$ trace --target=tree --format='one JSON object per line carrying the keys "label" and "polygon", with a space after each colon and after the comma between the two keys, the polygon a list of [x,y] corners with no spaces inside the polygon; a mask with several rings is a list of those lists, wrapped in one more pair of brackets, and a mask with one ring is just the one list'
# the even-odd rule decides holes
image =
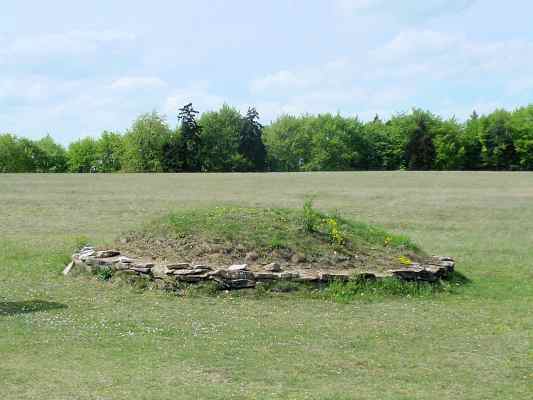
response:
{"label": "tree", "polygon": [[202,164],[202,170],[219,172],[230,171],[246,171],[254,168],[250,161],[242,156],[239,152],[240,137],[243,123],[243,118],[239,111],[227,105],[223,105],[220,110],[203,113],[198,123],[202,126],[201,137],[201,149],[200,156]]}
{"label": "tree", "polygon": [[180,130],[181,134],[180,158],[182,163],[183,169],[187,171],[201,171],[201,165],[200,152],[201,146],[201,133],[202,129],[196,119],[199,112],[194,109],[192,103],[190,103],[179,109],[178,120],[181,121],[181,126]]}
{"label": "tree", "polygon": [[37,147],[41,150],[44,156],[41,164],[38,168],[43,172],[58,172],[56,173],[66,172],[68,168],[68,162],[67,153],[64,147],[56,143],[52,137],[48,134],[44,137],[36,142]]}
{"label": "tree", "polygon": [[463,169],[468,170],[477,170],[482,169],[483,165],[482,154],[481,133],[482,129],[481,123],[478,115],[476,111],[473,111],[464,128],[463,140],[464,154],[464,158]]}
{"label": "tree", "polygon": [[399,169],[402,164],[404,152],[402,136],[397,128],[390,124],[384,123],[376,117],[372,122],[365,124],[363,128],[363,134],[365,137],[365,141],[369,147],[367,158],[367,168],[374,170],[392,170]]}
{"label": "tree", "polygon": [[136,119],[132,126],[125,134],[123,140],[123,148],[121,160],[121,165],[124,170],[128,172],[159,172],[163,170],[164,158],[164,146],[171,135],[171,131],[166,122],[165,118],[154,111],[154,112],[142,115]]}
{"label": "tree", "polygon": [[106,131],[104,131],[96,143],[96,153],[97,163],[96,167],[99,172],[113,172],[121,170],[121,160],[123,148],[123,139],[120,134]]}
{"label": "tree", "polygon": [[68,160],[69,171],[76,173],[86,173],[91,172],[92,168],[95,168],[97,163],[97,147],[96,140],[90,137],[86,137],[70,144],[67,154]]}
{"label": "tree", "polygon": [[306,126],[310,116],[302,116],[298,117],[287,115],[279,117],[274,123],[264,129],[264,139],[267,150],[267,159],[271,169],[275,171],[296,171],[305,170],[306,163],[309,163],[312,157],[312,134]]}
{"label": "tree", "polygon": [[434,142],[436,151],[435,168],[442,170],[461,170],[464,168],[465,160],[465,152],[464,137],[462,127],[454,118],[452,118],[437,125],[435,129],[435,138]]}
{"label": "tree", "polygon": [[517,165],[518,165],[518,157],[514,143],[511,128],[511,114],[504,110],[497,110],[485,117],[481,118],[481,134],[482,154],[485,168],[497,170],[508,170]]}
{"label": "tree", "polygon": [[19,138],[14,135],[8,134],[2,134],[0,137],[0,172],[8,173],[11,172],[29,172],[27,169],[30,161],[27,157],[27,155],[24,151]]}
{"label": "tree", "polygon": [[171,131],[166,139],[163,144],[163,150],[162,170],[165,172],[177,172],[182,170],[181,151],[181,136],[180,131],[178,128],[174,131]]}
{"label": "tree", "polygon": [[509,122],[514,144],[516,149],[517,156],[520,166],[524,170],[533,170],[533,105],[520,108],[513,112]]}
{"label": "tree", "polygon": [[412,123],[407,132],[408,136],[408,140],[405,152],[405,160],[407,165],[410,170],[431,170],[435,161],[436,155],[436,151],[431,133],[435,118],[429,113],[415,109],[410,119]]}
{"label": "tree", "polygon": [[259,171],[264,171],[266,158],[266,148],[262,138],[263,132],[263,127],[259,121],[259,114],[255,108],[251,107],[242,121],[239,140],[239,152],[243,158],[249,161],[250,166],[250,170]]}

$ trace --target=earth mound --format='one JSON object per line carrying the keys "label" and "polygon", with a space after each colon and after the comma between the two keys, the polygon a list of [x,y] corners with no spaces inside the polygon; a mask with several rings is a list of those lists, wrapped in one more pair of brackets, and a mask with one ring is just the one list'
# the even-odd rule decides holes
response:
{"label": "earth mound", "polygon": [[104,271],[110,275],[118,274],[142,277],[160,283],[163,287],[180,282],[195,283],[214,280],[221,288],[232,289],[255,287],[257,283],[284,280],[313,283],[328,282],[335,280],[396,278],[412,281],[435,281],[446,278],[454,270],[455,262],[449,257],[428,256],[405,236],[391,234],[380,228],[342,218],[338,215],[319,212],[307,202],[303,209],[221,207],[175,211],[120,239],[112,250],[87,247],[73,255],[72,262],[65,270],[65,274],[83,270],[95,273]]}

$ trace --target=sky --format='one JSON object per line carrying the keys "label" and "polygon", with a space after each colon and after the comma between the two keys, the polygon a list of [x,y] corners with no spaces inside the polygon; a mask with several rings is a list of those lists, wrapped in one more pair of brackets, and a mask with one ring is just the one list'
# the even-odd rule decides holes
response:
{"label": "sky", "polygon": [[295,114],[332,112],[368,120],[376,114],[385,117],[417,107],[430,110],[444,117],[466,118],[474,109],[483,114],[501,107],[511,109],[533,102],[533,2],[526,0],[209,0],[181,1],[96,0],[81,2],[68,0],[20,0],[4,3],[0,12],[0,131],[37,139],[49,133],[63,145],[86,136],[97,136],[104,130],[124,132],[140,114],[154,110],[166,115],[170,125],[176,125],[177,108],[191,101],[200,112],[214,110],[226,103],[245,112],[249,106],[256,106],[265,124],[286,113]]}

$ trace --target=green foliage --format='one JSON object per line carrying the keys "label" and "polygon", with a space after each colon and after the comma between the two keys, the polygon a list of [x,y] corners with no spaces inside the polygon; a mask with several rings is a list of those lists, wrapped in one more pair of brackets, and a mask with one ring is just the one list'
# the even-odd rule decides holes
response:
{"label": "green foliage", "polygon": [[104,131],[96,143],[97,170],[100,172],[113,172],[121,170],[121,162],[123,146],[123,139],[121,135],[113,132]]}
{"label": "green foliage", "polygon": [[201,137],[201,149],[202,169],[209,172],[240,171],[247,170],[252,167],[244,159],[239,153],[239,144],[240,134],[242,127],[242,116],[236,109],[224,104],[219,111],[205,112],[200,119],[198,123],[202,126]]}
{"label": "green foliage", "polygon": [[113,276],[113,271],[111,267],[106,266],[98,269],[97,274],[96,272],[97,279],[104,281],[110,281]]}
{"label": "green foliage", "polygon": [[[154,238],[171,240],[201,246],[205,248],[238,249],[242,252],[255,251],[260,257],[270,254],[275,250],[279,250],[284,254],[300,254],[310,261],[333,259],[339,254],[363,254],[367,257],[379,257],[376,264],[397,264],[396,258],[406,252],[423,254],[408,238],[390,233],[379,228],[360,222],[346,220],[335,214],[327,214],[314,209],[308,200],[302,209],[263,208],[221,207],[178,210],[150,223],[133,236],[142,240]],[[172,254],[186,257],[187,247],[178,244]]]}
{"label": "green foliage", "polygon": [[312,233],[318,231],[321,220],[320,215],[313,207],[313,198],[309,198],[304,201],[303,209],[302,222],[303,228],[305,232]]}
{"label": "green foliage", "polygon": [[164,117],[155,112],[142,115],[136,120],[131,128],[126,133],[123,139],[123,145],[121,163],[123,169],[128,172],[159,172],[163,170],[164,150],[164,146],[171,136],[171,131],[166,122]]}
{"label": "green foliage", "polygon": [[156,112],[141,115],[124,134],[104,131],[99,139],[85,138],[72,143],[67,152],[48,135],[37,142],[8,134],[0,135],[0,172],[88,172],[92,170],[100,172],[197,172],[308,171],[397,170],[533,170],[533,105],[512,111],[498,110],[481,117],[474,111],[466,122],[460,123],[455,118],[443,119],[427,111],[414,109],[409,113],[399,113],[384,121],[377,116],[371,121],[363,123],[356,118],[330,114],[293,116],[283,115],[266,127],[261,126],[256,108],[250,108],[244,117],[236,108],[224,105],[218,110],[200,114],[190,103],[179,109],[177,128],[171,129],[164,117]]}
{"label": "green foliage", "polygon": [[184,170],[189,171],[201,171],[201,160],[200,156],[201,144],[201,134],[202,128],[197,121],[197,115],[200,113],[194,109],[192,103],[190,103],[179,109],[178,118],[181,122],[180,159]]}
{"label": "green foliage", "polygon": [[67,155],[68,155],[68,164],[70,172],[81,173],[88,173],[94,168],[96,168],[97,160],[97,144],[96,140],[88,136],[87,138],[81,139],[76,142],[70,144]]}
{"label": "green foliage", "polygon": [[44,156],[39,167],[39,172],[58,172],[56,173],[66,172],[68,168],[68,160],[67,153],[64,147],[56,143],[50,135],[46,135],[45,137],[36,142],[37,147],[41,150]]}
{"label": "green foliage", "polygon": [[248,162],[248,166],[247,170],[252,171],[262,171],[265,169],[266,155],[266,148],[263,142],[262,136],[263,134],[263,127],[259,121],[259,114],[254,107],[248,109],[246,116],[242,119],[239,137],[239,152]]}

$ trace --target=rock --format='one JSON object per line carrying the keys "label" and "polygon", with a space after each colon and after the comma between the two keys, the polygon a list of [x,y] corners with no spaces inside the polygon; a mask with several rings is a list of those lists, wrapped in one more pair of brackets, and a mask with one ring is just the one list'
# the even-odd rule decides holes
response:
{"label": "rock", "polygon": [[216,276],[218,277],[227,280],[241,280],[239,279],[253,280],[255,279],[255,275],[251,271],[245,270],[238,270],[234,271],[226,270],[220,270],[218,275]]}
{"label": "rock", "polygon": [[306,257],[304,255],[298,254],[294,254],[293,256],[292,254],[291,261],[293,263],[298,264],[302,263],[306,261]]}
{"label": "rock", "polygon": [[244,264],[240,265],[233,265],[227,268],[228,271],[244,271],[248,270],[248,266],[247,264]]}
{"label": "rock", "polygon": [[261,281],[265,281],[273,280],[277,278],[275,274],[270,272],[257,272],[259,273],[254,273],[254,276],[255,280]]}
{"label": "rock", "polygon": [[63,275],[69,275],[75,266],[76,264],[75,265],[74,261],[71,261],[66,267],[63,271]]}
{"label": "rock", "polygon": [[252,252],[247,253],[245,257],[245,261],[248,262],[254,262],[258,260],[259,256],[256,251],[252,251]]}
{"label": "rock", "polygon": [[277,263],[274,262],[263,267],[264,270],[270,272],[281,272],[282,270],[281,266]]}
{"label": "rock", "polygon": [[113,265],[113,269],[118,271],[127,270],[131,268],[133,264],[127,263],[118,262]]}
{"label": "rock", "polygon": [[325,273],[320,273],[319,276],[320,281],[324,282],[328,282],[337,281],[345,282],[349,280],[349,276],[345,274]]}
{"label": "rock", "polygon": [[113,250],[106,250],[102,251],[97,251],[94,255],[94,257],[99,259],[106,258],[110,258],[118,256],[120,256],[121,253],[119,251]]}
{"label": "rock", "polygon": [[218,281],[221,286],[226,289],[231,290],[244,289],[249,288],[253,288],[256,286],[256,282],[254,280],[244,279],[235,279],[233,280],[226,280]]}
{"label": "rock", "polygon": [[133,267],[132,267],[131,270],[133,270],[133,271],[145,274],[149,274],[150,273],[152,268]]}
{"label": "rock", "polygon": [[116,261],[116,262],[126,264],[131,264],[135,262],[135,260],[124,256],[120,256]]}
{"label": "rock", "polygon": [[191,267],[192,266],[188,263],[177,263],[173,264],[167,264],[166,267],[167,268],[170,270],[179,270],[190,269]]}
{"label": "rock", "polygon": [[304,274],[302,275],[301,275],[297,278],[295,278],[295,281],[303,283],[314,283],[319,281],[319,277],[317,275],[309,274]]}
{"label": "rock", "polygon": [[300,277],[300,274],[296,272],[280,272],[282,273],[277,273],[276,276],[281,280],[290,280],[295,279]]}
{"label": "rock", "polygon": [[165,279],[172,272],[164,265],[155,265],[151,270],[151,272],[154,277],[154,278]]}
{"label": "rock", "polygon": [[178,276],[195,275],[205,273],[205,270],[201,270],[185,269],[180,269],[178,270],[171,270],[171,274]]}
{"label": "rock", "polygon": [[146,262],[139,262],[141,263],[136,263],[132,265],[135,268],[145,268],[150,269],[154,267],[155,265],[154,263]]}
{"label": "rock", "polygon": [[[402,280],[409,281],[419,281],[434,282],[438,280],[439,276],[438,272],[434,272],[430,270],[420,267],[416,268],[405,268],[392,270],[388,271],[394,276]],[[439,269],[435,270],[439,272]]]}
{"label": "rock", "polygon": [[455,260],[453,258],[446,256],[434,256],[433,259],[440,262],[446,261],[450,262],[454,262]]}
{"label": "rock", "polygon": [[192,268],[195,270],[210,271],[213,269],[208,266],[200,264],[198,265],[194,265]]}
{"label": "rock", "polygon": [[179,281],[191,283],[196,283],[207,280],[209,278],[208,274],[202,274],[200,275],[177,275],[177,278]]}
{"label": "rock", "polygon": [[93,249],[86,249],[84,248],[77,254],[76,255],[80,260],[85,261],[87,258],[92,257],[95,255],[96,251]]}
{"label": "rock", "polygon": [[97,258],[90,256],[92,257],[87,257],[84,259],[80,258],[80,260],[86,264],[86,265],[96,267],[102,267],[106,266],[111,267],[115,264],[115,260],[105,259],[101,259]]}

